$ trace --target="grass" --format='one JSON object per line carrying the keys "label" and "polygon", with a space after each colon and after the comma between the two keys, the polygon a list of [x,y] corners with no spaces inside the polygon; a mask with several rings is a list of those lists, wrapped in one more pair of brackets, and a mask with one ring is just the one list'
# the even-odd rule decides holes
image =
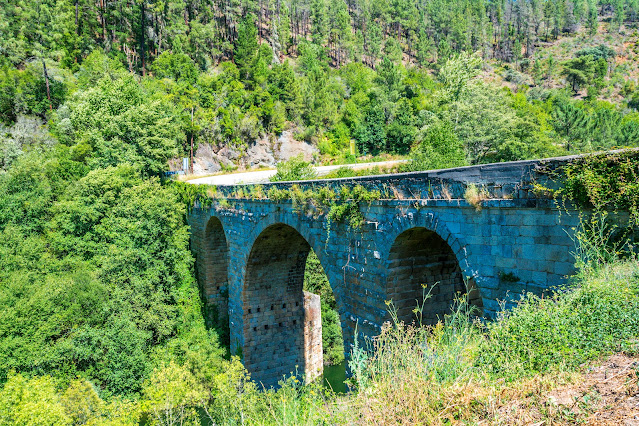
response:
{"label": "grass", "polygon": [[482,421],[497,423],[507,406],[516,401],[524,401],[525,410],[559,419],[563,414],[559,411],[548,410],[542,396],[552,388],[575,379],[584,366],[619,350],[635,355],[639,350],[639,263],[633,260],[607,265],[580,278],[573,287],[564,289],[547,298],[527,297],[516,307],[493,322],[484,324],[469,321],[470,315],[463,302],[441,323],[433,327],[418,327],[401,324],[387,324],[372,345],[372,350],[363,365],[355,369],[358,392],[350,396],[349,406],[358,407],[361,423],[390,424],[441,424],[462,423],[475,424]]}
{"label": "grass", "polygon": [[[576,400],[572,408],[555,405],[548,394],[559,386],[576,382],[588,366],[615,352],[639,353],[639,262],[632,260],[614,262],[583,273],[572,284],[549,297],[526,297],[511,311],[488,323],[473,320],[474,314],[464,300],[459,300],[449,316],[435,326],[408,325],[395,321],[385,324],[379,336],[355,347],[351,360],[354,391],[347,395],[335,395],[315,384],[304,385],[294,378],[283,381],[281,389],[264,392],[245,385],[246,375],[236,370],[236,381],[231,381],[222,389],[243,389],[242,399],[250,402],[241,414],[236,408],[221,410],[232,415],[216,419],[219,424],[280,424],[284,425],[311,424],[528,424],[539,422],[550,424],[572,424],[585,421],[592,411],[596,398],[586,395]],[[212,391],[213,401],[209,411],[221,412],[215,394],[223,394],[226,390]],[[237,402],[228,402],[235,408]]]}

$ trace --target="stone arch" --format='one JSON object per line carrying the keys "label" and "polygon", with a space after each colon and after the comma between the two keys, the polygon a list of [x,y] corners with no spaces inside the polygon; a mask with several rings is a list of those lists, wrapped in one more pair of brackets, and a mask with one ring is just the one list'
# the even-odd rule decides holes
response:
{"label": "stone arch", "polygon": [[228,311],[228,256],[229,249],[223,225],[219,218],[214,216],[209,219],[206,226],[204,236],[204,248],[203,265],[199,265],[200,279],[202,295],[205,302],[205,318],[208,326],[217,326],[222,333],[222,339],[227,341],[229,328]]}
{"label": "stone arch", "polygon": [[251,374],[253,379],[267,386],[275,386],[282,377],[290,374],[305,375],[307,379],[312,379],[321,374],[323,368],[320,305],[319,297],[303,291],[304,274],[307,257],[311,248],[307,240],[293,227],[281,222],[265,227],[254,242],[247,261],[242,293],[244,346],[243,347],[244,365]]}
{"label": "stone arch", "polygon": [[263,216],[258,223],[247,235],[244,240],[253,242],[253,245],[246,246],[242,253],[240,264],[247,265],[255,243],[260,236],[268,229],[277,225],[284,225],[288,226],[297,232],[309,245],[315,252],[326,275],[336,300],[338,310],[340,314],[340,320],[343,322],[342,316],[345,309],[344,300],[343,289],[340,284],[343,271],[341,267],[335,267],[335,255],[329,251],[323,234],[314,232],[311,226],[309,226],[298,220],[299,216],[296,214],[287,214],[278,210],[277,212],[268,214]]}
{"label": "stone arch", "polygon": [[[456,297],[467,294],[470,304],[477,307],[482,313],[482,300],[473,277],[466,277],[460,266],[457,255],[449,243],[436,232],[424,226],[415,226],[401,232],[394,240],[388,252],[386,263],[386,300],[392,301],[398,320],[407,323],[417,320],[414,309],[423,303],[423,310],[419,320],[426,325],[432,325],[449,313]],[[429,293],[430,297],[424,300],[424,293]],[[449,241],[451,234],[447,234]]]}

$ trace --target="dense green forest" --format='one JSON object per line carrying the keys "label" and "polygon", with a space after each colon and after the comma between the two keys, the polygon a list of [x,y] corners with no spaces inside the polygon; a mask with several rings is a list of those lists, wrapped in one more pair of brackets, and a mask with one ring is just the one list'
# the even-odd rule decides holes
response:
{"label": "dense green forest", "polygon": [[[5,170],[19,153],[57,140],[70,147],[73,157],[85,164],[102,165],[142,161],[147,172],[157,174],[166,167],[166,159],[187,154],[191,143],[236,149],[239,157],[257,139],[292,128],[296,138],[316,144],[324,161],[353,161],[356,155],[391,153],[422,158],[415,168],[518,159],[633,145],[639,140],[636,44],[636,2],[554,1],[539,2],[431,1],[302,1],[146,2],[75,1],[4,2],[0,13],[0,120],[4,123],[0,164]],[[131,126],[154,126],[156,140],[144,139]],[[40,129],[47,122],[52,136]]]}
{"label": "dense green forest", "polygon": [[[217,404],[216,422],[224,422],[225,410],[239,416],[233,403],[245,387],[250,398],[257,398],[238,363],[219,342],[217,331],[205,328],[179,188],[161,177],[171,160],[188,154],[192,144],[234,150],[237,159],[259,138],[274,138],[285,130],[318,148],[320,162],[347,162],[366,156],[400,156],[411,159],[407,168],[413,170],[530,158],[639,145],[637,1],[557,0],[515,2],[476,0],[254,0],[176,1],[0,0],[0,388],[0,424],[26,424],[39,415],[43,424],[84,424],[98,411],[102,424],[133,424],[159,410],[172,394],[189,407],[211,400]],[[306,286],[324,293],[326,359],[339,363],[343,354],[338,319],[319,264],[310,259]]]}

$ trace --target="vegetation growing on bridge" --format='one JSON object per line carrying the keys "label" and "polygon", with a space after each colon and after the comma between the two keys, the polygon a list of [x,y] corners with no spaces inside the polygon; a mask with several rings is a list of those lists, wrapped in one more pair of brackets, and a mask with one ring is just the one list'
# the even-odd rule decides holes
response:
{"label": "vegetation growing on bridge", "polygon": [[620,211],[629,212],[631,224],[639,226],[639,153],[634,150],[612,153],[606,153],[587,155],[576,159],[555,170],[545,172],[559,185],[558,189],[538,188],[543,191],[547,191],[553,198],[569,201],[584,209],[591,209],[599,213]]}

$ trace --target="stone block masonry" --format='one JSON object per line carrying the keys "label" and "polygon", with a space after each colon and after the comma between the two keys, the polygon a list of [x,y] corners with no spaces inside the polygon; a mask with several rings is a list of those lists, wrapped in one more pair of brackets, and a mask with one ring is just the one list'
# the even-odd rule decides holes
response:
{"label": "stone block masonry", "polygon": [[[319,315],[319,299],[302,291],[306,258],[311,248],[315,251],[326,274],[336,299],[347,355],[356,337],[377,335],[382,324],[390,319],[389,304],[394,308],[399,321],[432,324],[449,312],[456,298],[466,295],[481,314],[492,318],[503,305],[509,306],[526,292],[541,293],[565,282],[565,277],[573,272],[573,230],[579,223],[578,214],[559,210],[552,201],[538,198],[532,189],[534,181],[543,181],[546,177],[537,173],[538,161],[524,161],[427,172],[333,180],[266,184],[263,193],[273,186],[282,189],[297,185],[302,189],[361,185],[381,192],[381,199],[359,205],[366,222],[360,229],[352,229],[344,223],[327,223],[326,216],[297,211],[289,200],[231,198],[240,187],[218,187],[218,193],[227,196],[227,203],[207,208],[196,207],[187,215],[192,234],[191,246],[196,258],[197,274],[204,298],[217,313],[216,320],[229,325],[232,352],[242,354],[244,364],[255,380],[272,387],[285,375],[313,378],[321,372],[321,319]],[[492,198],[483,200],[480,206],[468,204],[462,194],[471,183],[488,189]],[[543,160],[544,167],[557,167],[571,158]],[[418,306],[422,307],[418,316],[414,310]]]}
{"label": "stone block masonry", "polygon": [[323,357],[322,334],[321,300],[319,295],[304,291],[304,310],[305,314],[304,325],[304,354],[306,381],[310,382],[322,376],[323,372]]}

